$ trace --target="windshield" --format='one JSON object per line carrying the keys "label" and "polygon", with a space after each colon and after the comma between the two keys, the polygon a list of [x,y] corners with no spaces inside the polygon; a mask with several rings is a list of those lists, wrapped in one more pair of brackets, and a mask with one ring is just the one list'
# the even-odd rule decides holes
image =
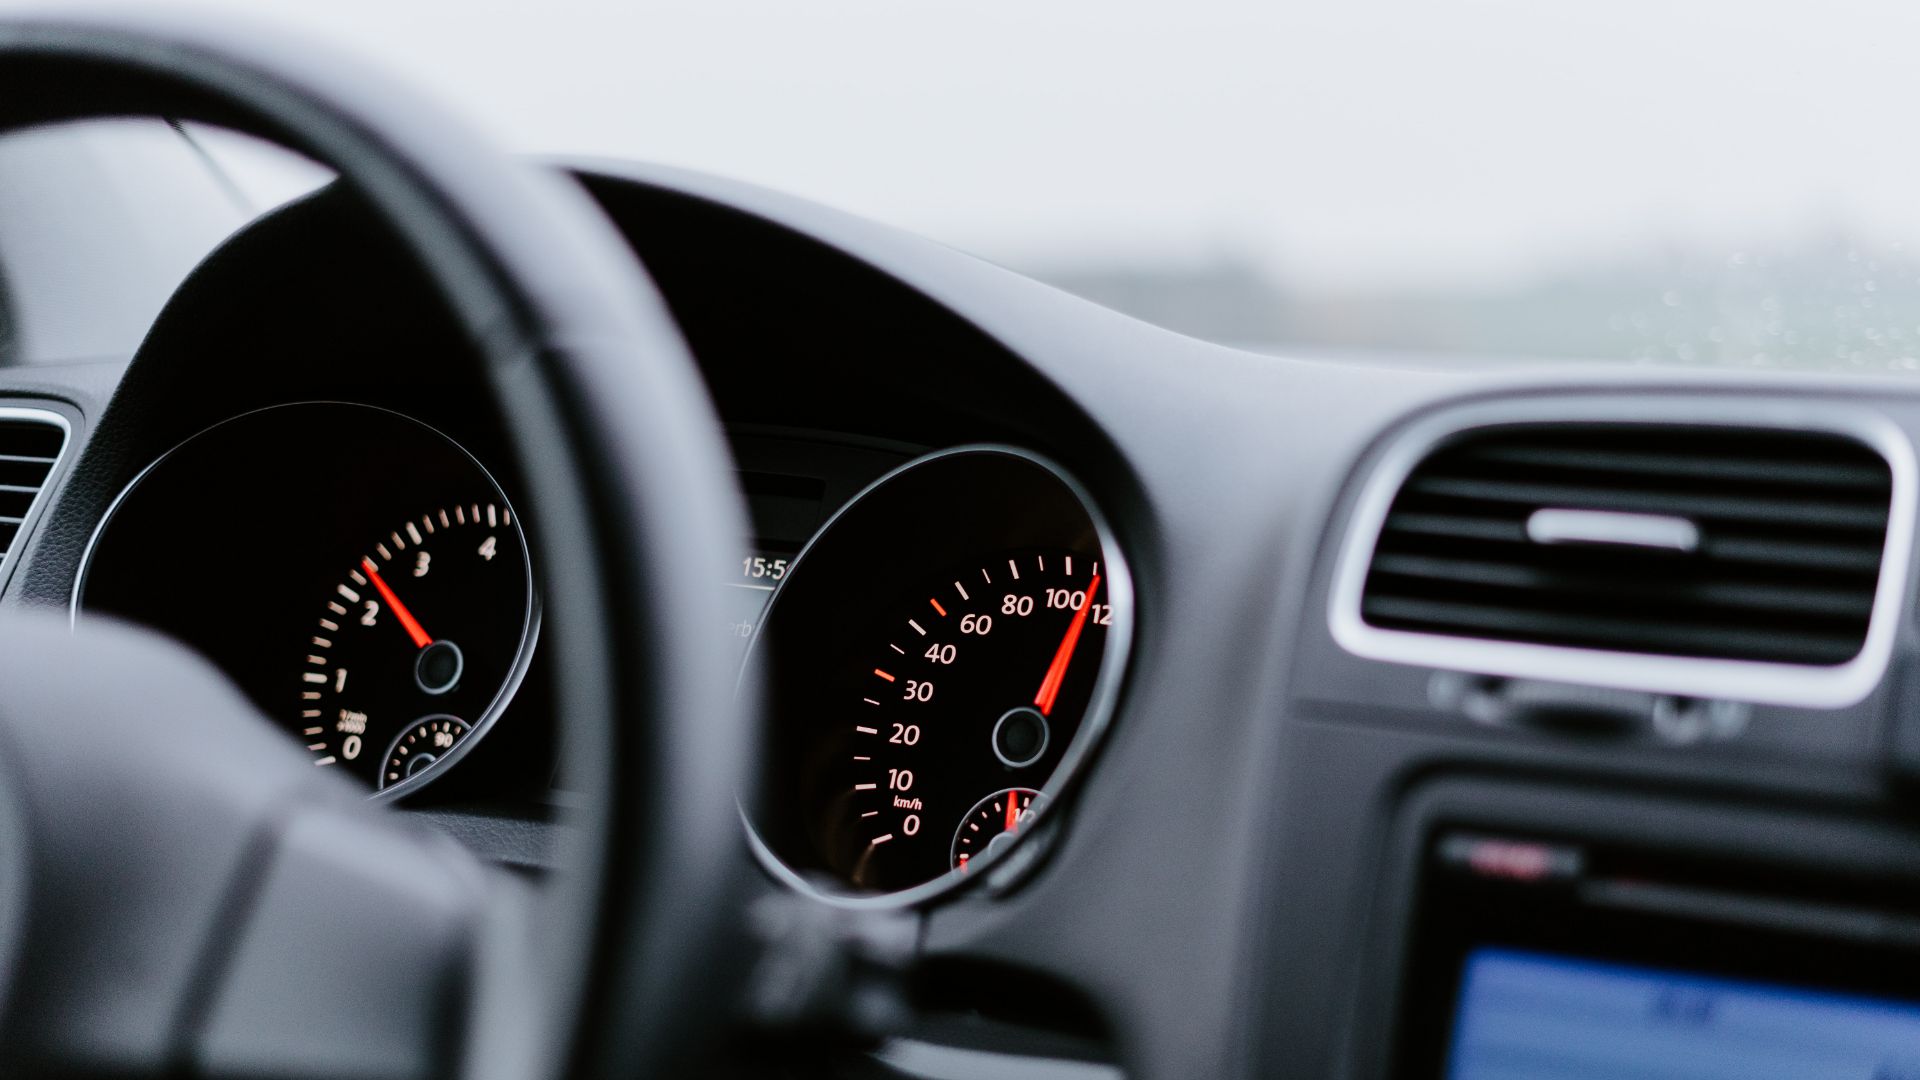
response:
{"label": "windshield", "polygon": [[957,5],[885,1],[530,4],[452,0],[221,1],[214,8],[281,21],[334,40],[427,84],[519,150],[638,158],[727,174],[822,201],[947,242],[1153,322],[1209,339],[1281,353],[1373,352],[1887,371],[1920,367],[1920,144],[1907,113],[1920,100],[1919,9],[1906,3],[1618,0],[1580,5],[1501,0],[1287,4],[1264,0],[1048,0]]}

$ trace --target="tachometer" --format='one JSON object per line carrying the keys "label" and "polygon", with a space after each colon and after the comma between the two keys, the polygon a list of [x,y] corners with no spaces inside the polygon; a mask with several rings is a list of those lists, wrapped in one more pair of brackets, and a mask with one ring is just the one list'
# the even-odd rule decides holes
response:
{"label": "tachometer", "polygon": [[317,402],[273,407],[230,419],[182,443],[138,476],[111,508],[84,560],[75,609],[134,620],[179,637],[214,659],[320,768],[348,772],[382,798],[417,789],[467,753],[505,709],[527,668],[539,620],[529,556],[519,519],[506,495],[477,460],[439,431],[392,411],[352,404]]}
{"label": "tachometer", "polygon": [[289,689],[297,691],[300,734],[316,765],[341,767],[380,790],[412,780],[449,754],[488,712],[519,657],[526,598],[526,554],[510,508],[492,500],[442,502],[374,538],[326,591]]}
{"label": "tachometer", "polygon": [[899,895],[974,872],[1011,845],[1061,790],[1108,716],[1124,656],[1131,593],[1124,567],[1079,489],[1050,465],[1019,452],[984,448],[933,454],[886,477],[839,514],[794,564],[764,618],[752,659],[754,673],[771,680],[772,754],[754,825],[767,853],[795,880],[827,893]]}

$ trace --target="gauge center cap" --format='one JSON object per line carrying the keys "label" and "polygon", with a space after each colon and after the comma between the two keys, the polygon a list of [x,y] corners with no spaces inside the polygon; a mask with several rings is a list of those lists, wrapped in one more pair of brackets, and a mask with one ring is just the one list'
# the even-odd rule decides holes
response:
{"label": "gauge center cap", "polygon": [[998,719],[992,733],[992,744],[995,755],[1008,768],[1024,768],[1040,760],[1046,751],[1050,740],[1050,728],[1046,717],[1035,708],[1022,706],[1008,711]]}
{"label": "gauge center cap", "polygon": [[455,643],[445,640],[437,640],[421,649],[417,655],[414,674],[419,688],[429,695],[445,694],[457,686],[464,671],[464,655]]}

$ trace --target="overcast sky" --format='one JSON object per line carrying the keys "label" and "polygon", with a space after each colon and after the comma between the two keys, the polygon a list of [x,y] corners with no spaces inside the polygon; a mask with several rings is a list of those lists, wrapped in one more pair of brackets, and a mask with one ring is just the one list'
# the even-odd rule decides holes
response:
{"label": "overcast sky", "polygon": [[1558,265],[1676,241],[1712,248],[1842,226],[1884,239],[1920,237],[1919,3],[1840,0],[1788,4],[1756,0],[1450,0],[1277,2],[1273,0],[699,0],[683,4],[573,0],[198,0],[195,4],[285,23],[385,61],[461,105],[505,141],[524,150],[631,156],[708,169],[816,198],[1020,265],[1072,259],[1184,259],[1238,252],[1294,282],[1335,287],[1510,279]]}

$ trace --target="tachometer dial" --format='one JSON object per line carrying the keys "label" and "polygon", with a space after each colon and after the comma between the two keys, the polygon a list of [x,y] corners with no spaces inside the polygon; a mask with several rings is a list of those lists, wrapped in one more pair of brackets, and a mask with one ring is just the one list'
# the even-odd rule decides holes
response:
{"label": "tachometer dial", "polygon": [[790,568],[764,618],[750,658],[755,674],[771,684],[768,768],[751,816],[764,855],[794,882],[827,894],[917,896],[947,878],[956,884],[1024,836],[1084,759],[1111,709],[1126,648],[1131,591],[1116,551],[1077,488],[1048,464],[1018,452],[982,448],[934,454],[885,477],[836,516]]}
{"label": "tachometer dial", "polygon": [[75,609],[137,621],[178,637],[216,661],[320,768],[351,774],[379,798],[417,790],[471,751],[504,711],[528,668],[539,621],[530,559],[518,515],[494,478],[465,450],[432,427],[388,410],[344,403],[313,402],[267,408],[223,422],[178,445],[135,479],[115,502],[83,561]]}
{"label": "tachometer dial", "polygon": [[[363,554],[328,588],[305,646],[296,684],[302,736],[317,765],[342,768],[380,790],[424,775],[420,755],[437,762],[489,711],[519,657],[526,593],[526,554],[510,509],[490,499],[446,501],[404,520],[365,546]],[[437,725],[426,745],[402,745],[414,729],[427,722]],[[396,765],[393,753],[379,755],[391,742],[407,761]]]}

